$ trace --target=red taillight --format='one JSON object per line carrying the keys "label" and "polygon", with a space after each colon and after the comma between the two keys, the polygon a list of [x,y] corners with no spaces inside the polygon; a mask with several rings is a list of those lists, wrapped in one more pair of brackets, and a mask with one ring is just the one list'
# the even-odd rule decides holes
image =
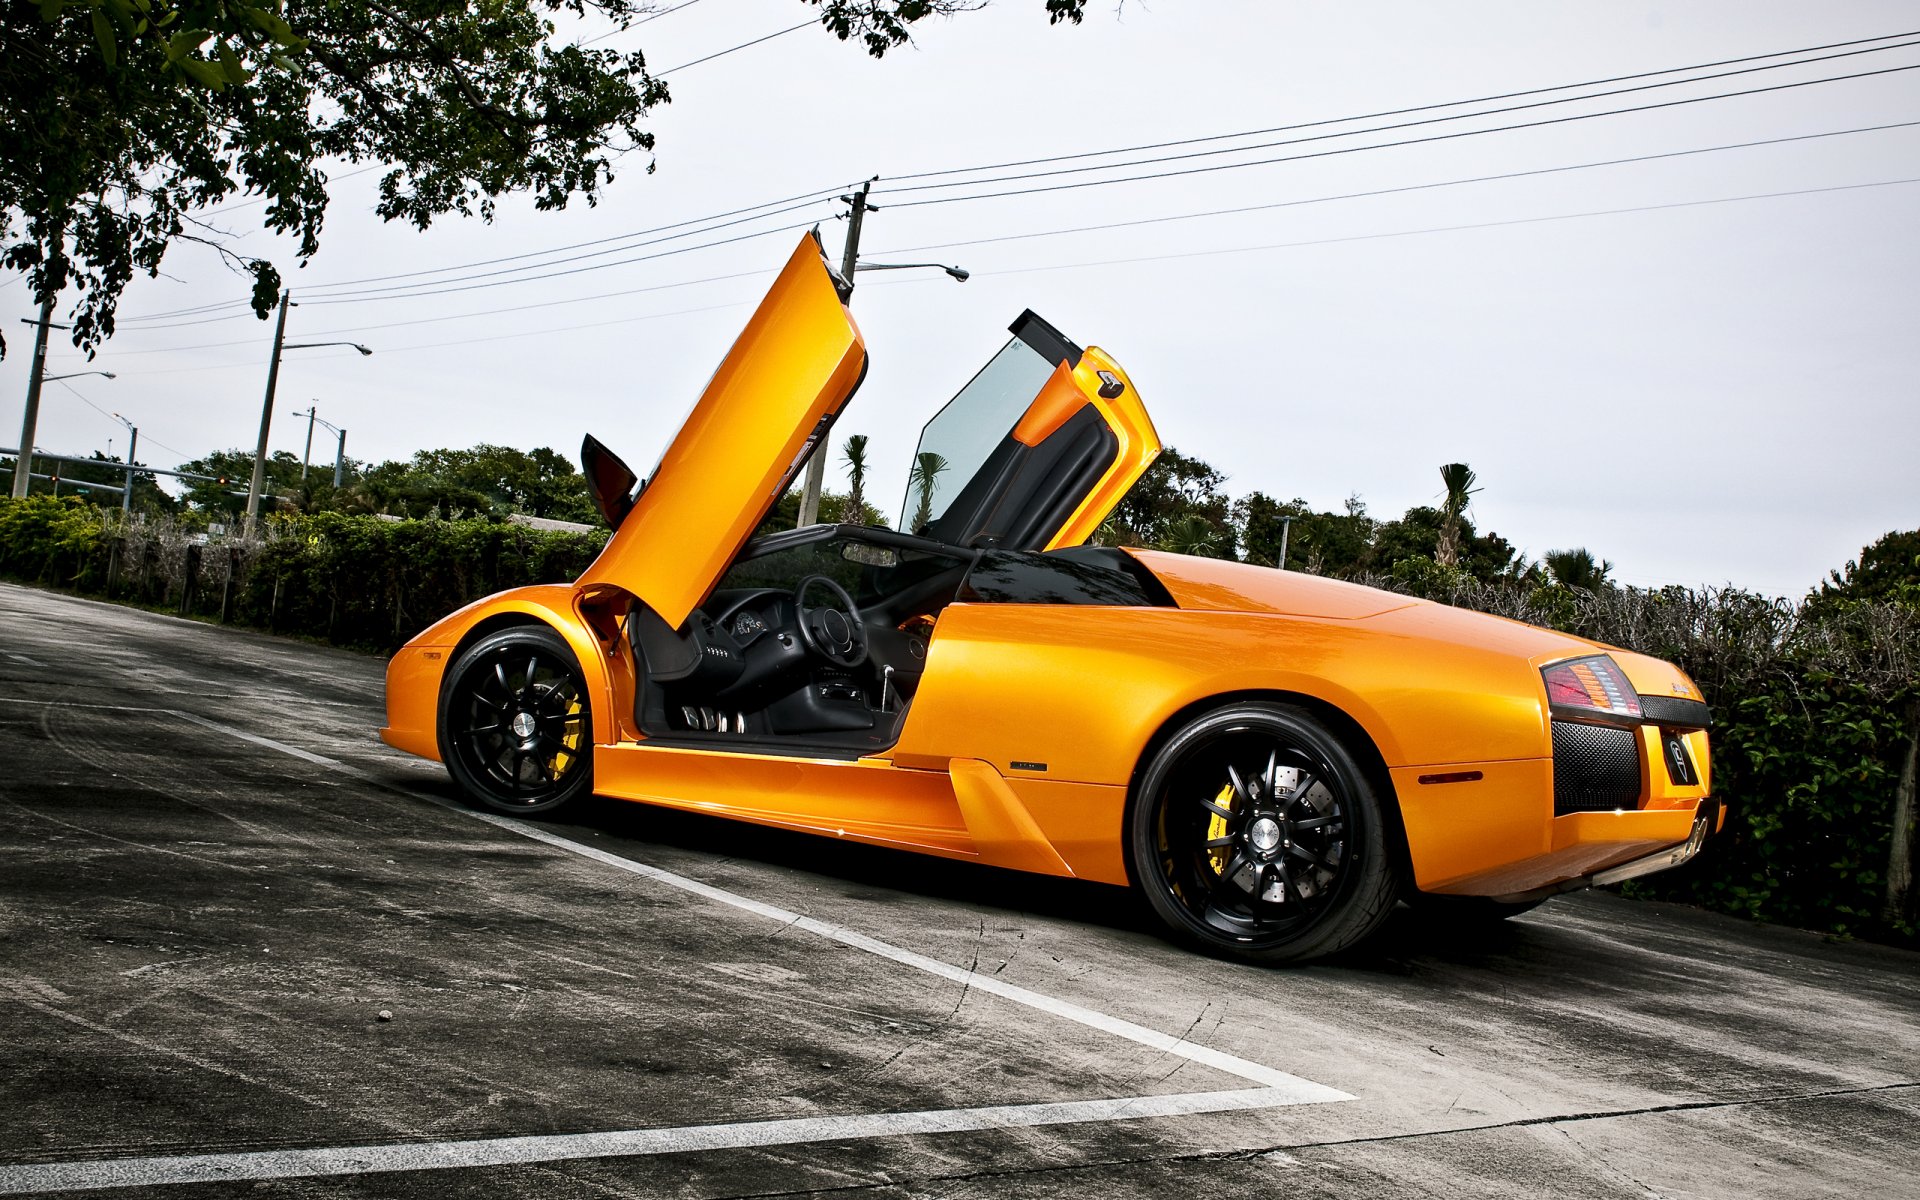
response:
{"label": "red taillight", "polygon": [[1574,715],[1584,712],[1636,719],[1643,716],[1638,696],[1620,668],[1606,655],[1599,655],[1551,665],[1542,671],[1550,705],[1553,709],[1573,710]]}

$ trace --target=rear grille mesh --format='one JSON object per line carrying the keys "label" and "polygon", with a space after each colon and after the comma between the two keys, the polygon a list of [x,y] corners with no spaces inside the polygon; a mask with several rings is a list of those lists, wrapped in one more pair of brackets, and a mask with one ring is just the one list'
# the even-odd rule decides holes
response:
{"label": "rear grille mesh", "polygon": [[1637,740],[1631,730],[1572,722],[1552,721],[1555,814],[1637,808],[1640,797],[1640,773]]}

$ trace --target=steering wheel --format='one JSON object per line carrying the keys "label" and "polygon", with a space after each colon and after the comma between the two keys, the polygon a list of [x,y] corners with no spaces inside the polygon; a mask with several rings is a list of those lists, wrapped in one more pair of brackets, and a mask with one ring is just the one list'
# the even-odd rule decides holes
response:
{"label": "steering wheel", "polygon": [[[844,588],[828,576],[815,574],[803,578],[796,586],[794,592],[797,632],[806,649],[836,665],[849,668],[860,666],[868,659],[866,631],[860,611]],[[830,591],[838,604],[838,608],[826,606],[808,607],[806,595],[816,587]]]}

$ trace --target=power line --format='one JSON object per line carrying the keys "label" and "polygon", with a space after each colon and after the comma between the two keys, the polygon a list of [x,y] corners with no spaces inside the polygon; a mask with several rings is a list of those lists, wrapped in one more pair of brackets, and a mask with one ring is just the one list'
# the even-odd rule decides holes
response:
{"label": "power line", "polygon": [[[352,288],[362,284],[421,277],[533,258],[622,241],[631,241],[678,229],[685,231],[656,241],[670,241],[801,209],[835,194],[840,188],[826,188],[721,212],[612,236],[512,255],[416,271],[316,284],[301,288],[303,296]],[[234,300],[119,318],[121,323],[130,325],[179,317],[199,316],[229,308],[251,309],[247,301]],[[532,270],[557,263],[540,263],[524,268]],[[143,325],[147,328],[168,328],[174,325]],[[232,319],[250,312],[217,319]],[[757,212],[769,208],[778,210],[771,212]],[[458,282],[454,280],[441,280],[437,283]],[[629,246],[606,251],[612,253]],[[724,221],[737,216],[740,220]],[[184,324],[204,322],[178,322]]]}
{"label": "power line", "polygon": [[1920,127],[1917,120],[1710,146],[1676,151],[1353,192],[1120,221],[974,239],[878,250],[875,254],[900,255],[1182,221],[1360,199],[1663,160],[1726,151],[1800,142],[1861,133]]}
{"label": "power line", "polygon": [[[887,196],[949,188],[972,187],[1039,178],[1047,178],[1232,154],[1386,132],[1575,103],[1657,89],[1682,86],[1741,75],[1920,45],[1920,41],[1905,43],[1712,74],[1507,106],[1346,131],[1233,147],[1151,157],[1111,163],[1014,174],[948,183],[921,184],[886,190]],[[1820,79],[1756,90],[1775,90],[1834,80]],[[1745,91],[1725,95],[1752,94]],[[1837,79],[1855,78],[1859,76],[1841,76]]]}
{"label": "power line", "polygon": [[[827,198],[844,189],[846,185],[838,185],[731,210],[621,234],[511,255],[416,271],[307,285],[301,289],[304,295],[318,290],[330,290],[493,265],[649,236],[704,223],[755,213],[759,210]],[[700,229],[680,236],[691,236],[711,229]],[[775,215],[762,212],[761,216]]]}
{"label": "power line", "polygon": [[[486,316],[517,313],[719,282],[750,278],[764,278],[765,271],[751,270],[594,294],[571,296],[533,303],[368,325],[304,331],[301,337],[322,337],[338,334],[370,332]],[[174,353],[195,350],[262,344],[261,339],[251,338],[223,342],[159,347],[141,350],[117,351],[118,355]]]}
{"label": "power line", "polygon": [[1596,87],[1688,71],[1702,70],[1793,55],[1806,54],[1905,38],[1920,37],[1920,30],[1814,46],[1539,88],[1316,121],[1107,149],[894,176],[895,180],[911,180],[1043,164],[1190,145],[1399,116],[1588,87]]}
{"label": "power line", "polygon": [[1487,134],[1550,126],[1611,116],[1650,111],[1750,95],[1780,91],[1826,83],[1894,74],[1919,69],[1920,63],[1877,70],[1647,104],[1448,133],[1359,146],[1336,148],[1238,163],[1213,164],[1102,180],[1090,180],[1000,191],[892,202],[892,207],[899,208],[1026,195],[1169,178],[1324,158],[1376,150],[1442,142]]}
{"label": "power line", "polygon": [[760,44],[773,39],[819,24],[818,19],[810,19],[800,23],[682,64],[654,74],[654,78],[663,78],[669,75]]}
{"label": "power line", "polygon": [[360,303],[423,298],[571,276],[583,273],[666,258],[809,227],[816,222],[809,220],[702,243],[542,274],[518,275],[512,278],[466,283],[452,287],[438,287],[381,295],[350,295],[304,300],[303,304],[317,306],[347,303]]}
{"label": "power line", "polygon": [[976,270],[976,276],[1001,276],[1118,265],[1126,265],[1410,237],[1661,211],[1751,201],[1850,191],[1920,183],[1920,176],[1887,180],[1610,209],[1405,230],[1167,254],[1014,268],[996,271]]}
{"label": "power line", "polygon": [[[748,223],[782,216],[814,207],[826,199],[823,194],[757,215],[737,218],[649,240],[631,241],[575,255],[525,265],[439,279],[377,287],[316,293],[315,288],[302,288],[303,303],[337,302],[346,300],[383,298],[387,293],[405,293],[409,295],[434,294],[439,292],[416,290],[426,288],[443,289],[445,285],[509,276],[587,260],[710,233]],[[745,237],[754,237],[792,227],[790,222],[774,229],[679,248],[661,253],[671,254],[727,244]],[[523,275],[527,279],[551,278],[549,275]],[[436,274],[459,268],[442,268],[425,274]],[[619,260],[630,263],[654,256]],[[500,282],[519,282],[517,278]]]}
{"label": "power line", "polygon": [[700,0],[681,0],[681,2],[666,9],[649,14],[639,19],[604,32],[591,38],[580,41],[577,45],[582,47],[587,46],[628,31],[698,3]]}

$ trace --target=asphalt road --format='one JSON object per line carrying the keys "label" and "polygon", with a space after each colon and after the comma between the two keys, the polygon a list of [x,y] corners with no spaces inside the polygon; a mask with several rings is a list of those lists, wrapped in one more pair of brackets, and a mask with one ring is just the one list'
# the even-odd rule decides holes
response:
{"label": "asphalt road", "polygon": [[0,585],[0,1193],[94,1187],[161,1196],[1175,1196],[1891,1197],[1920,1194],[1920,956],[1596,894],[1563,898],[1489,933],[1436,930],[1401,912],[1377,942],[1332,964],[1273,971],[1213,961],[1168,945],[1125,891],[1015,875],[603,801],[543,825],[485,820],[459,805],[442,771],[379,745],[382,662],[364,656]]}

